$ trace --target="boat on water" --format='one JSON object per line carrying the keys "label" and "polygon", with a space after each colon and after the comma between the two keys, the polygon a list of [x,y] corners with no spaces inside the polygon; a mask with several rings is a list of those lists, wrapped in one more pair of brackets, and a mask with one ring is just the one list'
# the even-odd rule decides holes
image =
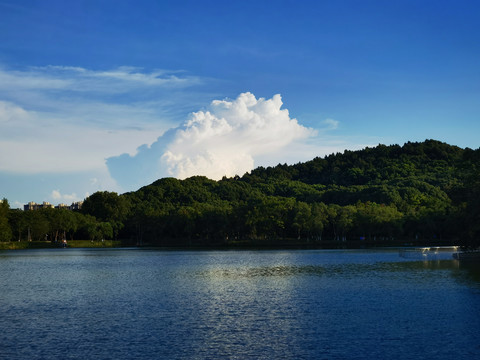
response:
{"label": "boat on water", "polygon": [[400,248],[399,253],[400,257],[411,259],[434,260],[442,260],[451,259],[452,254],[459,251],[459,246],[429,246],[427,247],[410,247]]}

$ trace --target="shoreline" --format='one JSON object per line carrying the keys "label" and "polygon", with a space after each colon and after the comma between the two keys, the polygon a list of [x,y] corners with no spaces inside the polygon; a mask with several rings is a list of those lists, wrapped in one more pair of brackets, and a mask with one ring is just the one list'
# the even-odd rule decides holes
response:
{"label": "shoreline", "polygon": [[[17,250],[40,249],[50,249],[63,248],[63,244],[60,242],[55,243],[48,241],[12,241],[10,242],[0,242],[0,250]],[[67,242],[67,248],[118,248],[122,247],[122,242],[120,241],[107,240],[103,241],[77,240],[71,240]]]}
{"label": "shoreline", "polygon": [[92,241],[90,240],[69,240],[65,246],[60,242],[56,243],[48,241],[22,241],[0,242],[0,250],[56,249],[63,248],[121,248],[154,249],[162,249],[169,250],[173,249],[184,250],[277,250],[326,249],[362,249],[385,248],[446,247],[457,247],[454,241],[449,242],[441,241],[434,242],[432,241],[387,241],[371,242],[349,241],[344,242],[334,241],[323,241],[319,243],[295,242],[282,241],[275,243],[271,241],[265,242],[246,242],[218,244],[184,244],[186,243],[175,244],[170,242],[162,244],[144,243],[140,245],[117,240]]}

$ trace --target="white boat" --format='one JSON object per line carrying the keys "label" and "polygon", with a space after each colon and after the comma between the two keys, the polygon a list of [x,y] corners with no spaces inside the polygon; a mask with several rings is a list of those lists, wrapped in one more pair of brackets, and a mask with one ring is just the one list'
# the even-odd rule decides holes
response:
{"label": "white boat", "polygon": [[459,250],[459,246],[434,246],[430,247],[412,247],[400,248],[399,255],[404,258],[414,259],[433,260],[444,260],[451,259],[452,254]]}

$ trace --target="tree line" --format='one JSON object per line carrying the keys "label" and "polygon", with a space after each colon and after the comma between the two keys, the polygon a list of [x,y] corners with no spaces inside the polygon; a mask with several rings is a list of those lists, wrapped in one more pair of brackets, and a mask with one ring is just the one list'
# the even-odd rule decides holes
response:
{"label": "tree line", "polygon": [[47,208],[36,210],[23,211],[18,209],[11,209],[6,198],[0,204],[0,241],[45,241],[60,242],[66,239],[85,239],[92,240],[111,239],[113,236],[113,229],[110,223],[100,221],[91,215],[65,209],[61,209]]}
{"label": "tree line", "polygon": [[216,181],[200,176],[185,179],[163,178],[136,191],[119,195],[113,192],[96,192],[86,199],[80,212],[57,209],[46,209],[25,212],[9,208],[6,199],[0,205],[0,240],[24,240],[29,236],[35,239],[49,238],[56,241],[61,236],[96,240],[106,238],[122,239],[127,244],[145,244],[165,246],[199,246],[309,244],[322,246],[328,243],[351,242],[374,244],[386,244],[401,241],[415,241],[419,243],[436,243],[445,242],[476,246],[480,235],[480,150],[464,149],[433,140],[389,146],[382,145],[357,151],[347,151],[292,165],[280,164],[274,167],[259,167],[246,174]]}

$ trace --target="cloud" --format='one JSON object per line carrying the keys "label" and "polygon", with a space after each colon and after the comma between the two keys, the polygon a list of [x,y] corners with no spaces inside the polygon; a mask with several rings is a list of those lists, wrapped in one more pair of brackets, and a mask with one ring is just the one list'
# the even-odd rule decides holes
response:
{"label": "cloud", "polygon": [[60,198],[62,197],[59,191],[57,190],[53,190],[51,194],[51,197],[56,200],[62,199]]}
{"label": "cloud", "polygon": [[67,194],[61,194],[59,190],[53,190],[51,194],[51,198],[56,201],[58,202],[59,201],[71,202],[78,201],[79,197],[75,194],[77,193]]}
{"label": "cloud", "polygon": [[63,189],[60,195],[64,201],[69,201],[68,194],[81,194],[92,193],[99,190],[124,191],[111,176],[106,165],[106,159],[123,153],[133,157],[141,144],[151,144],[168,129],[178,125],[185,115],[196,109],[213,96],[203,89],[201,93],[195,86],[205,83],[203,78],[188,75],[185,71],[156,70],[148,71],[140,68],[124,67],[96,70],[80,67],[58,66],[30,67],[13,69],[0,65],[0,187],[8,198],[19,203],[31,201],[56,201],[52,196],[59,196],[52,189]]}
{"label": "cloud", "polygon": [[126,154],[107,159],[110,174],[122,185],[128,187],[137,186],[164,176],[183,178],[195,175],[204,175],[213,179],[219,179],[223,176],[241,175],[254,168],[256,157],[267,157],[281,160],[289,150],[289,148],[306,139],[316,135],[316,130],[300,125],[296,119],[291,118],[287,109],[282,109],[281,95],[276,95],[269,99],[261,98],[257,99],[251,92],[241,93],[235,100],[214,100],[207,110],[194,112],[182,126],[168,131],[150,146],[141,146],[134,157]]}
{"label": "cloud", "polygon": [[40,89],[47,90],[64,90],[81,92],[110,93],[127,93],[140,87],[150,86],[151,87],[186,87],[199,84],[203,81],[199,77],[191,76],[177,76],[183,72],[179,71],[156,70],[149,72],[144,72],[142,68],[128,67],[124,66],[108,70],[100,70],[96,71],[80,67],[62,66],[54,66],[50,65],[43,67],[31,67],[25,70],[7,70],[0,68],[0,88],[9,88],[15,90],[21,89],[26,90]]}
{"label": "cloud", "polygon": [[148,73],[139,68],[123,67],[106,70],[92,70],[79,67],[57,66],[33,67],[21,70],[7,70],[0,66],[0,171],[25,174],[56,172],[88,171],[94,169],[105,168],[105,159],[123,152],[133,155],[139,145],[152,142],[174,124],[178,124],[178,120],[169,117],[169,109],[176,106],[173,99],[176,90],[183,90],[201,82],[198,77],[188,76],[180,71],[155,70]]}
{"label": "cloud", "polygon": [[[226,176],[241,175],[259,165],[265,166],[309,160],[316,156],[353,147],[351,143],[327,138],[327,132],[336,128],[338,122],[328,119],[318,132],[302,125],[283,108],[280,94],[269,99],[257,98],[251,93],[240,94],[236,99],[215,100],[205,109],[204,105],[216,96],[203,88],[195,90],[195,85],[202,84],[207,80],[178,71],[155,70],[151,71],[131,67],[97,70],[78,67],[58,66],[33,67],[19,70],[6,69],[0,65],[0,186],[11,201],[21,202],[52,200],[70,201],[75,194],[86,194],[101,190],[122,192],[132,190],[164,176],[183,178],[193,175],[204,175],[216,179]],[[185,113],[191,116],[185,121]]]}
{"label": "cloud", "polygon": [[16,105],[9,102],[0,101],[0,124],[10,123],[11,122],[20,121],[25,119],[29,116],[27,111]]}
{"label": "cloud", "polygon": [[327,119],[323,121],[323,125],[324,123],[326,127],[326,130],[335,130],[337,129],[339,125],[339,121],[332,119]]}
{"label": "cloud", "polygon": [[[157,70],[146,72],[139,68],[123,67],[107,70],[92,70],[78,67],[56,66],[35,67],[19,70],[8,70],[0,66],[0,101],[7,102],[28,111],[35,111],[43,118],[54,118],[62,122],[117,128],[133,125],[138,128],[147,124],[157,126],[159,122],[163,122],[163,131],[178,123],[179,119],[166,118],[175,110],[185,114],[184,106],[197,96],[193,88],[203,82],[201,78],[187,75],[180,71]],[[188,108],[187,112],[191,112],[194,108]]]}
{"label": "cloud", "polygon": [[29,174],[51,172],[75,172],[95,169],[99,169],[105,166],[105,158],[126,151],[131,154],[135,154],[138,145],[146,141],[153,142],[161,130],[147,127],[136,129],[129,128],[111,129],[99,127],[90,127],[83,124],[69,123],[41,113],[28,111],[10,103],[0,101],[0,171]]}
{"label": "cloud", "polygon": [[[3,191],[0,197],[7,197],[11,203],[20,204],[25,204],[30,201],[38,202],[48,201],[53,204],[57,204],[61,202],[69,204],[74,201],[84,200],[88,195],[97,191],[113,191],[120,192],[122,191],[109,175],[106,166],[97,170],[57,173],[44,172],[40,174],[27,174],[6,172],[0,171],[0,189]],[[91,181],[92,176],[96,177],[97,181],[93,184]]]}

